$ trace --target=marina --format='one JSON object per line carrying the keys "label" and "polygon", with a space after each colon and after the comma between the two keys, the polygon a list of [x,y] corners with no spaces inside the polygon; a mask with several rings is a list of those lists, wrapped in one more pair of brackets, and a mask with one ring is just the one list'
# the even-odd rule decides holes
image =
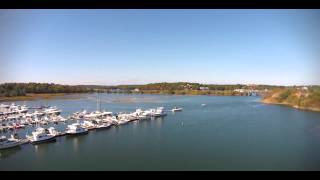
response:
{"label": "marina", "polygon": [[[29,143],[34,144],[56,141],[56,137],[70,135],[87,134],[89,130],[104,129],[108,128],[113,125],[119,126],[133,121],[144,120],[149,120],[152,118],[162,117],[168,115],[165,111],[164,107],[153,108],[144,110],[140,109],[136,109],[136,111],[127,113],[121,112],[113,114],[112,112],[98,110],[90,112],[84,110],[80,112],[75,112],[65,118],[60,115],[62,111],[55,106],[42,106],[39,108],[32,108],[25,105],[17,105],[14,103],[9,104],[0,104],[0,120],[1,124],[0,129],[3,134],[0,141],[0,149],[7,149]],[[76,123],[69,124],[63,131],[58,131],[51,125],[68,122],[70,121],[76,121]],[[33,128],[31,135],[27,134],[21,137],[16,133],[21,129],[32,126]],[[6,134],[11,137],[7,139]],[[99,100],[97,107],[100,107]],[[46,128],[41,127],[46,125]]]}
{"label": "marina", "polygon": [[4,9],[0,11],[2,40],[0,75],[0,171],[297,171],[320,171],[320,83],[318,61],[320,22],[320,11],[316,9],[258,9],[254,10],[244,9],[192,9],[188,10],[160,9],[152,10],[134,9],[130,10],[120,9],[79,9],[75,10],[61,9],[50,10],[44,9]]}

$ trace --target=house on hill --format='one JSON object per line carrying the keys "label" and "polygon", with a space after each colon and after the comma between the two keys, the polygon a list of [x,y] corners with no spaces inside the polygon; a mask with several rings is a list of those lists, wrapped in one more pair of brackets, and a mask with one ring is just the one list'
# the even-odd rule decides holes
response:
{"label": "house on hill", "polygon": [[205,91],[205,90],[209,90],[209,87],[199,87],[199,89]]}

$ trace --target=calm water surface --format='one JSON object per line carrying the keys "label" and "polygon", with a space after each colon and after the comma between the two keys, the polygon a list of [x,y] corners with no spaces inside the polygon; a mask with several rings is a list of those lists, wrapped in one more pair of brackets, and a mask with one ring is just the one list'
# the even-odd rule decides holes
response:
{"label": "calm water surface", "polygon": [[[275,105],[264,105],[259,102],[259,97],[231,97],[143,95],[107,94],[101,94],[101,108],[114,112],[124,112],[133,111],[137,108],[151,108],[161,106],[169,109],[175,106],[183,107],[183,112],[169,113],[166,117],[129,123],[118,127],[112,127],[108,129],[90,131],[88,135],[72,137],[58,137],[57,142],[37,145],[23,145],[19,148],[0,151],[0,170],[320,170],[320,113],[314,112],[302,111],[287,107]],[[30,106],[49,105],[58,107],[63,110],[62,115],[66,116],[74,112],[83,109],[90,111],[97,110],[96,95],[92,94],[85,94],[76,99],[59,99],[47,101],[40,100],[36,101],[16,102],[16,104],[26,104]],[[27,128],[18,133],[23,136],[28,133],[33,129]],[[63,129],[67,124],[59,124],[57,128]],[[204,102],[207,106],[201,106]]]}

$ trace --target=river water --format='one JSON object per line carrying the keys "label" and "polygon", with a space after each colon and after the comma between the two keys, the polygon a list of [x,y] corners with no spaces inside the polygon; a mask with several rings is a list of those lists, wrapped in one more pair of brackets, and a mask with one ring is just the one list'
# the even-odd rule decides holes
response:
{"label": "river water", "polygon": [[[320,112],[303,111],[283,106],[262,104],[259,97],[197,96],[144,95],[122,94],[101,94],[101,108],[115,113],[133,111],[137,108],[154,108],[162,105],[168,110],[176,106],[184,108],[182,112],[168,112],[167,116],[150,120],[137,121],[103,130],[93,130],[86,135],[71,137],[59,137],[56,142],[36,145],[26,144],[18,148],[0,151],[0,170],[320,170]],[[41,100],[21,102],[14,102],[18,104],[25,104],[29,106],[36,106],[45,105],[56,106],[63,110],[62,115],[66,117],[72,113],[84,109],[92,111],[97,109],[96,94],[84,94],[68,99]],[[27,128],[18,132],[22,136],[26,133],[31,133],[31,129]],[[58,128],[62,129],[68,124],[58,124]]]}

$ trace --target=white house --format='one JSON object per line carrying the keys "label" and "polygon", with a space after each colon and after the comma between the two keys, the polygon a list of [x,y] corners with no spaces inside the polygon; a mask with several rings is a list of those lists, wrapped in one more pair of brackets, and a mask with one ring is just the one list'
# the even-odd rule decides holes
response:
{"label": "white house", "polygon": [[236,92],[243,93],[245,92],[245,89],[235,89],[234,91]]}
{"label": "white house", "polygon": [[209,90],[209,87],[202,87],[198,88],[201,90]]}

